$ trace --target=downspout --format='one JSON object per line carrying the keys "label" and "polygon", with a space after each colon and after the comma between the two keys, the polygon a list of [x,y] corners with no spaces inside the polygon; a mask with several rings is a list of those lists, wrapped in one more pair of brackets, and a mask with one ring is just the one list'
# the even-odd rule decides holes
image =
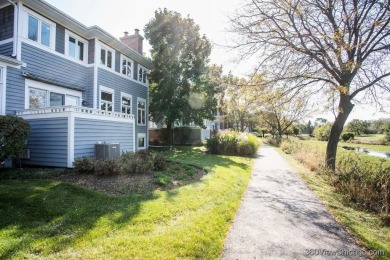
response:
{"label": "downspout", "polygon": [[13,50],[12,57],[16,57],[17,55],[17,50],[18,32],[18,7],[15,3],[10,0],[8,0],[14,7],[14,31],[13,35],[14,39],[13,44]]}

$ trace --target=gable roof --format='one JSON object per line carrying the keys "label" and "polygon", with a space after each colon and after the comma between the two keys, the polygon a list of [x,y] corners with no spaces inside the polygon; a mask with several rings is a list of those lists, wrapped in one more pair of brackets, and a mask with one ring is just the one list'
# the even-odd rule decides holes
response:
{"label": "gable roof", "polygon": [[66,28],[74,32],[87,39],[97,38],[106,44],[124,54],[148,69],[152,69],[153,65],[151,61],[146,58],[136,51],[130,48],[115,37],[98,26],[95,25],[88,27],[71,17],[55,7],[48,3],[42,0],[23,0],[22,3],[33,10],[44,15],[46,17],[60,24]]}

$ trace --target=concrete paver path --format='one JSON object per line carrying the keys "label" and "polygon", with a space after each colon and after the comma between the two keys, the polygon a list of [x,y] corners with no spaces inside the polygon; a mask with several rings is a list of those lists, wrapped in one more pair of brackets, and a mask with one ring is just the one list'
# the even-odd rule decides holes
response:
{"label": "concrete paver path", "polygon": [[255,162],[252,178],[250,182],[231,229],[228,235],[222,255],[222,259],[355,259],[360,258],[355,255],[365,255],[363,250],[357,246],[349,234],[338,224],[325,207],[308,188],[283,157],[270,146],[262,145],[259,155]]}

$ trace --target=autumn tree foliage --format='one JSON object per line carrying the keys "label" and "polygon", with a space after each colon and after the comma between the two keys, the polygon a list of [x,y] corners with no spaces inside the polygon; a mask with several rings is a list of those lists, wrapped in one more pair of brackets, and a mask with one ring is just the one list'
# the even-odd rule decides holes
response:
{"label": "autumn tree foliage", "polygon": [[326,164],[329,168],[334,169],[339,138],[348,117],[355,105],[354,100],[364,97],[377,101],[381,95],[390,91],[389,85],[386,81],[390,74],[389,58],[390,36],[389,24],[390,20],[390,2],[383,0],[244,0],[244,4],[231,19],[233,28],[236,34],[234,48],[240,50],[242,59],[255,54],[259,61],[258,70],[266,72],[268,81],[275,83],[285,82],[283,91],[298,92],[304,88],[308,88],[313,92],[321,91],[334,94],[337,104],[336,118],[331,130],[326,152]]}

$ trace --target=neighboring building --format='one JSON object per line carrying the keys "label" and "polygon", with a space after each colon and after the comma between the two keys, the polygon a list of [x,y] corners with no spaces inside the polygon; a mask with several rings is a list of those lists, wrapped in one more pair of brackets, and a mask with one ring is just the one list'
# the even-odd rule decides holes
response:
{"label": "neighboring building", "polygon": [[83,156],[93,156],[95,143],[119,143],[121,151],[133,151],[146,148],[148,143],[147,117],[148,113],[148,88],[147,71],[152,68],[151,62],[142,56],[142,47],[143,39],[138,30],[132,36],[127,33],[119,40],[97,26],[87,27],[46,2],[39,0],[0,0],[0,114],[16,115],[28,120],[31,126],[31,132],[27,145],[30,155],[27,164],[63,167],[72,167],[75,158]]}

